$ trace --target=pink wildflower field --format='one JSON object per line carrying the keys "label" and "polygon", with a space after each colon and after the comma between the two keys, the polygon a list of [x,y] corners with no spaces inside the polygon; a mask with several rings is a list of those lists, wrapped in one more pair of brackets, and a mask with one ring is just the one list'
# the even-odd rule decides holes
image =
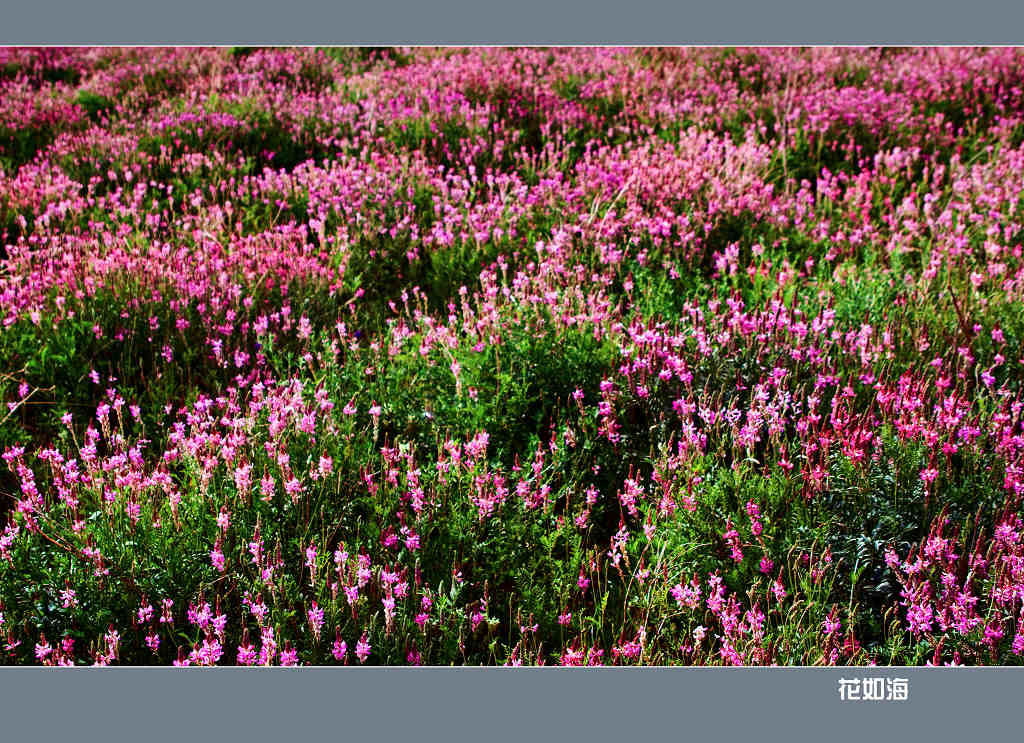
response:
{"label": "pink wildflower field", "polygon": [[0,663],[23,665],[1018,665],[1024,657],[1024,51],[1017,49],[212,48],[0,48]]}

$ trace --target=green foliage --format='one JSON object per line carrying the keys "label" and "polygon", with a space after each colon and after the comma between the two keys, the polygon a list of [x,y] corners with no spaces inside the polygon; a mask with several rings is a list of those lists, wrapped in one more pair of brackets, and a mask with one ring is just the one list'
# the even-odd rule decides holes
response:
{"label": "green foliage", "polygon": [[78,91],[76,95],[75,102],[84,109],[91,120],[98,123],[105,116],[109,115],[116,107],[116,103],[108,97],[83,89]]}

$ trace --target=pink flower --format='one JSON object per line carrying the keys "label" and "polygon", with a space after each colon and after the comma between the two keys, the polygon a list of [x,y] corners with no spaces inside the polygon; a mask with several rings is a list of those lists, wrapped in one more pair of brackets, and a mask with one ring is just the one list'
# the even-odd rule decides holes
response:
{"label": "pink flower", "polygon": [[324,610],[318,606],[315,600],[306,614],[315,639],[319,641],[321,632],[324,622]]}
{"label": "pink flower", "polygon": [[1018,632],[1014,637],[1011,650],[1017,655],[1024,655],[1024,632]]}
{"label": "pink flower", "polygon": [[279,658],[280,665],[286,667],[298,666],[298,653],[296,649],[291,648],[288,642],[285,643],[285,648],[281,650]]}
{"label": "pink flower", "polygon": [[35,646],[35,655],[38,661],[45,661],[51,654],[53,650],[52,646],[47,643],[44,638],[43,643],[37,643]]}
{"label": "pink flower", "polygon": [[275,481],[273,477],[268,474],[261,479],[261,492],[263,501],[268,501],[272,499],[275,491]]}
{"label": "pink flower", "polygon": [[420,539],[418,535],[414,532],[410,532],[405,539],[405,545],[407,549],[411,551],[415,551],[419,549],[420,545]]}
{"label": "pink flower", "polygon": [[285,491],[291,498],[293,502],[296,502],[303,491],[303,487],[299,480],[293,476],[285,484]]}
{"label": "pink flower", "polygon": [[330,457],[323,455],[319,458],[318,467],[318,472],[320,476],[324,477],[330,474],[333,469],[333,461]]}
{"label": "pink flower", "polygon": [[787,595],[787,594],[780,578],[776,578],[771,587],[772,592],[776,599],[781,602]]}
{"label": "pink flower", "polygon": [[226,563],[225,556],[217,545],[210,553],[211,563],[218,572],[224,572]]}
{"label": "pink flower", "polygon": [[355,653],[361,664],[367,660],[371,652],[371,646],[368,641],[366,633],[364,632],[357,644]]}
{"label": "pink flower", "polygon": [[340,662],[344,661],[347,655],[348,650],[345,642],[339,638],[335,640],[332,649],[332,654],[335,659]]}
{"label": "pink flower", "polygon": [[578,579],[577,584],[580,589],[585,592],[590,585],[590,580],[581,569]]}
{"label": "pink flower", "polygon": [[729,529],[723,534],[723,538],[730,548],[732,559],[737,562],[743,561],[743,554],[739,537],[739,533],[729,525]]}
{"label": "pink flower", "polygon": [[350,606],[355,606],[359,595],[359,588],[356,584],[351,586],[344,586],[344,591],[346,599]]}
{"label": "pink flower", "polygon": [[254,647],[246,641],[244,644],[240,644],[237,649],[237,661],[238,665],[247,666],[255,665],[258,659],[258,655]]}
{"label": "pink flower", "polygon": [[911,604],[907,611],[907,615],[908,627],[911,632],[916,634],[932,631],[933,608],[928,602]]}
{"label": "pink flower", "polygon": [[694,609],[699,605],[701,597],[701,591],[699,582],[695,579],[689,584],[678,584],[670,590],[670,594],[677,603],[680,608],[685,608]]}
{"label": "pink flower", "polygon": [[837,617],[834,609],[823,622],[823,628],[825,635],[830,636],[840,631],[841,627],[841,622]]}

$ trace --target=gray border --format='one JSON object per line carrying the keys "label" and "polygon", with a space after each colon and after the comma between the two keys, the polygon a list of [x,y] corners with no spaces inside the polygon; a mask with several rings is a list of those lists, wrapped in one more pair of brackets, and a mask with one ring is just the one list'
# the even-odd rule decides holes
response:
{"label": "gray border", "polygon": [[[0,669],[0,740],[291,740],[575,740],[590,741],[783,739],[816,741],[909,740],[961,740],[1021,731],[1017,714],[1023,679],[1018,669],[557,669],[114,669],[25,669]],[[0,44],[589,44],[806,44],[1021,44],[1024,7],[991,0],[876,0],[844,4],[807,0],[722,0],[705,6],[648,0],[614,3],[603,0],[523,1],[504,6],[472,0],[379,0],[371,4],[329,4],[304,0],[215,3],[190,0],[169,5],[111,0],[86,4],[81,0],[0,2]],[[838,692],[839,678],[908,678],[910,698],[904,702],[841,702]]]}
{"label": "gray border", "polygon": [[178,0],[172,3],[134,0],[0,0],[0,44],[413,44],[731,44],[1018,44],[1024,42],[1024,5],[1006,0],[719,0],[709,2],[666,0],[519,0],[503,3],[492,0],[344,0]]}
{"label": "gray border", "polygon": [[[562,741],[727,740],[863,741],[868,740],[975,740],[1013,731],[1019,736],[1020,673],[1014,669],[868,668],[826,669],[401,669],[397,668],[217,669],[27,669],[0,669],[0,737],[5,741],[66,740],[170,740],[278,741],[300,740],[493,741],[554,740]],[[901,702],[841,702],[838,693],[839,678],[904,678],[909,680],[909,698]]]}

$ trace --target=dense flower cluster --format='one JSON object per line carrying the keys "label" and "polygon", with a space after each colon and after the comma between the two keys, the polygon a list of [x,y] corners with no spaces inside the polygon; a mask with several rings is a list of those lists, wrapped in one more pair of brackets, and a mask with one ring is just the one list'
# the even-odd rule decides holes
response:
{"label": "dense flower cluster", "polygon": [[1018,49],[104,49],[0,49],[0,449],[0,657],[8,663],[224,665],[373,664],[1017,664],[1024,655],[1024,312],[1024,59]]}

